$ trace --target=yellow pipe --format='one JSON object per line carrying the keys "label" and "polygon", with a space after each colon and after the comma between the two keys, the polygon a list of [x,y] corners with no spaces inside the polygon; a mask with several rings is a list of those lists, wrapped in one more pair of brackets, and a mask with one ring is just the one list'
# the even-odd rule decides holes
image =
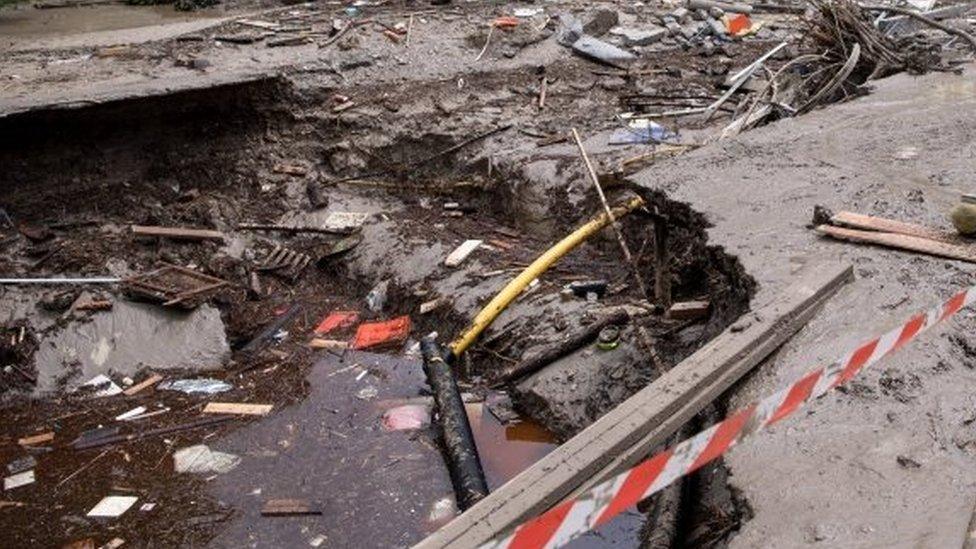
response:
{"label": "yellow pipe", "polygon": [[[450,344],[451,359],[460,356],[513,300],[535,279],[547,270],[557,261],[591,236],[607,226],[611,221],[611,217],[604,212],[576,230],[549,249],[540,256],[514,279],[505,286],[478,314],[467,328]],[[625,203],[612,209],[613,218],[617,219],[644,205],[644,200],[635,196]]]}

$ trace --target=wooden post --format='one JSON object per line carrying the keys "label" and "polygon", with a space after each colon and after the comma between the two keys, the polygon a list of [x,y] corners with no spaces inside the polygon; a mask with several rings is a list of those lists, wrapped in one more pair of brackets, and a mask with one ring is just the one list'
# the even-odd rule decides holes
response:
{"label": "wooden post", "polygon": [[672,303],[671,286],[670,255],[668,248],[668,235],[669,229],[667,223],[668,219],[664,216],[657,216],[654,221],[655,280],[655,302],[666,312]]}

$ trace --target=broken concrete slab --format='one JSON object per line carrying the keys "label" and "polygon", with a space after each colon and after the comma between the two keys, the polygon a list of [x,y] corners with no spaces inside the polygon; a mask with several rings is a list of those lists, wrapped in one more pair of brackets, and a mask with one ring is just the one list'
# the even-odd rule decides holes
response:
{"label": "broken concrete slab", "polygon": [[621,37],[626,45],[631,46],[644,46],[652,44],[659,41],[663,38],[668,35],[669,31],[667,29],[658,27],[644,28],[622,27],[616,27],[610,31],[613,35]]}
{"label": "broken concrete slab", "polygon": [[216,368],[230,351],[219,311],[206,304],[189,313],[169,311],[147,304],[118,301],[111,311],[100,313],[85,323],[70,323],[42,340],[35,357],[38,373],[38,391],[56,390],[59,380],[64,374],[64,364],[75,363],[79,365],[78,376],[79,380],[87,380],[110,370],[127,375],[135,374],[140,364],[152,364],[161,368],[183,368],[206,370]]}
{"label": "broken concrete slab", "polygon": [[588,36],[584,35],[575,42],[572,46],[573,51],[582,56],[619,68],[624,69],[637,58],[636,56],[626,51],[601,40]]}

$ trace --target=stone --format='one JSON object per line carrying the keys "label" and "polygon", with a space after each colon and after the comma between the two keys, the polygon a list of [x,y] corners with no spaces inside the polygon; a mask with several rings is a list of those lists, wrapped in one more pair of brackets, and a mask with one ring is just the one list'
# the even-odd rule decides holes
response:
{"label": "stone", "polygon": [[583,33],[593,37],[599,37],[605,34],[619,24],[619,15],[615,10],[601,9],[596,11],[594,15],[583,26]]}
{"label": "stone", "polygon": [[659,41],[663,38],[668,35],[668,30],[660,27],[656,27],[644,29],[625,27],[617,27],[611,30],[611,34],[621,37],[626,45],[631,46],[645,46]]}
{"label": "stone", "polygon": [[592,37],[584,35],[572,45],[572,49],[578,54],[588,58],[593,59],[618,68],[625,68],[637,58],[633,54],[603,41]]}
{"label": "stone", "polygon": [[689,22],[691,19],[691,12],[687,8],[679,7],[671,12],[671,16],[677,21],[683,24]]}
{"label": "stone", "polygon": [[709,17],[707,23],[712,34],[717,37],[727,37],[727,30],[725,24],[721,21],[717,19]]}

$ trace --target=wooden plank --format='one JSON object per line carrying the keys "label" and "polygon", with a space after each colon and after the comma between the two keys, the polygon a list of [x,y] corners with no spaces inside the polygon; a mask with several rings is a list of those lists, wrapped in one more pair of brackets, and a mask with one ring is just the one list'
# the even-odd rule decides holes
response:
{"label": "wooden plank", "polygon": [[710,309],[710,301],[687,301],[674,303],[667,312],[668,318],[682,320],[686,320],[703,318],[708,316]]}
{"label": "wooden plank", "polygon": [[139,236],[161,237],[182,240],[224,240],[224,235],[220,231],[201,229],[182,228],[174,227],[148,226],[131,225],[132,233]]}
{"label": "wooden plank", "polygon": [[128,388],[123,392],[127,396],[132,396],[162,381],[163,376],[158,374],[153,374],[147,379]]}
{"label": "wooden plank", "polygon": [[313,515],[322,515],[321,509],[307,501],[298,499],[275,499],[266,501],[261,511],[262,516],[290,516]]}
{"label": "wooden plank", "polygon": [[951,231],[928,227],[921,225],[845,211],[841,211],[831,217],[831,224],[846,226],[852,228],[873,231],[894,233],[934,240],[951,244],[963,244],[970,242]]}
{"label": "wooden plank", "polygon": [[257,415],[267,415],[274,407],[270,404],[255,404],[239,403],[211,402],[206,405],[202,411],[203,413],[220,414]]}
{"label": "wooden plank", "polygon": [[750,322],[740,322],[734,332],[731,327],[669,371],[481,501],[414,547],[420,549],[447,547],[471,547],[483,544],[554,505],[613,462],[617,455],[630,449],[662,423],[677,415],[685,414],[706,399],[698,396],[705,391],[719,391],[707,396],[709,400],[721,393],[720,386],[730,386],[742,371],[747,371],[785,341],[803,325],[821,303],[854,277],[850,265],[830,263],[817,265],[798,276],[797,280],[779,296],[752,315]]}
{"label": "wooden plank", "polygon": [[449,267],[456,267],[458,266],[479,247],[483,244],[483,240],[471,240],[467,240],[450,253],[445,260],[444,264]]}
{"label": "wooden plank", "polygon": [[901,234],[886,232],[865,231],[825,225],[821,225],[816,228],[816,232],[842,240],[863,243],[876,244],[892,248],[917,252],[940,257],[976,263],[976,248],[972,245],[959,245]]}
{"label": "wooden plank", "polygon": [[54,432],[48,432],[40,434],[25,437],[18,440],[18,444],[22,446],[30,446],[37,445],[53,441],[55,437]]}

